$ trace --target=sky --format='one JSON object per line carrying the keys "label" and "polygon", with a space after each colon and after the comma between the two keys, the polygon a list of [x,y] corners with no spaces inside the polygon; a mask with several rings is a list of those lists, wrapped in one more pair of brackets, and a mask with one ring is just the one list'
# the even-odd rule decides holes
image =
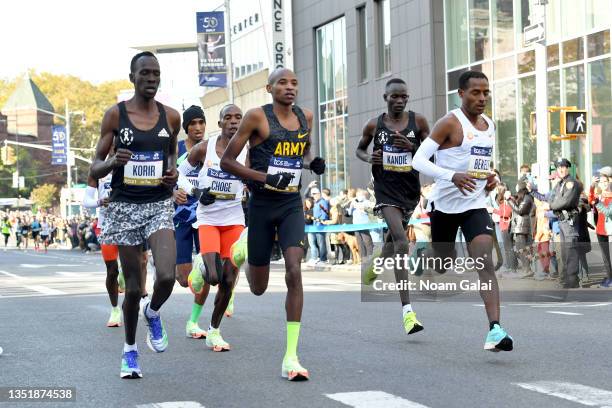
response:
{"label": "sky", "polygon": [[2,11],[0,15],[0,61],[0,78],[10,79],[23,74],[29,69],[57,74],[69,74],[97,83],[109,80],[128,79],[130,59],[137,51],[129,47],[158,44],[184,43],[196,41],[195,11],[209,11],[221,8],[223,0],[107,0],[103,1],[39,0],[20,1],[16,0],[2,0]]}

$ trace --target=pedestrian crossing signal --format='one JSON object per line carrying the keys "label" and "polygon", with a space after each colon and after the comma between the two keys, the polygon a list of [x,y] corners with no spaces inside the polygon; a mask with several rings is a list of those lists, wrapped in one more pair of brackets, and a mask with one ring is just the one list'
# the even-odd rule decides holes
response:
{"label": "pedestrian crossing signal", "polygon": [[564,135],[573,136],[586,135],[588,130],[588,121],[587,123],[588,116],[586,110],[568,110],[566,111],[562,111],[561,120],[561,129],[564,133]]}
{"label": "pedestrian crossing signal", "polygon": [[10,146],[4,146],[0,148],[0,156],[1,160],[4,165],[14,165],[16,161],[16,159],[15,150]]}

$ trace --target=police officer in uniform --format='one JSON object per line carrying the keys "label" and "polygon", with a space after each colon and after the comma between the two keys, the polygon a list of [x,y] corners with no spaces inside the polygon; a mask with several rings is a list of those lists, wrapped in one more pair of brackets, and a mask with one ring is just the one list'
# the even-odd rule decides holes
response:
{"label": "police officer in uniform", "polygon": [[556,162],[557,173],[560,179],[559,183],[555,186],[550,195],[549,202],[550,208],[559,219],[559,223],[561,239],[561,243],[564,247],[562,253],[565,269],[564,273],[560,275],[560,282],[563,288],[574,288],[579,287],[578,274],[578,233],[576,221],[577,221],[579,199],[582,188],[581,184],[569,174],[569,168],[572,166],[568,159],[562,158]]}

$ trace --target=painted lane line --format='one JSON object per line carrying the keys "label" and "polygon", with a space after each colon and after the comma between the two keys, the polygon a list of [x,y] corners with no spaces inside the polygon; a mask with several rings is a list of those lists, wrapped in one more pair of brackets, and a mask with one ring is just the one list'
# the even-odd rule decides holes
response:
{"label": "painted lane line", "polygon": [[24,285],[25,288],[41,293],[47,295],[64,295],[67,293],[56,289],[54,289],[41,285]]}
{"label": "painted lane line", "polygon": [[170,402],[166,402],[156,403],[137,405],[136,408],[206,408],[198,402],[192,401],[172,401]]}
{"label": "painted lane line", "polygon": [[579,403],[584,405],[601,407],[612,405],[612,392],[579,384],[566,382],[540,381],[530,383],[513,383],[516,385],[525,389],[552,396]]}
{"label": "painted lane line", "polygon": [[1,274],[11,277],[15,279],[20,279],[18,280],[24,279],[24,277],[14,274],[4,271],[0,271]]}
{"label": "painted lane line", "polygon": [[427,406],[408,400],[395,396],[395,395],[380,391],[366,391],[362,392],[352,392],[329,394],[324,394],[329,398],[355,408],[428,408]]}
{"label": "painted lane line", "polygon": [[51,265],[41,264],[20,264],[19,266],[23,268],[36,269],[45,268],[50,266]]}
{"label": "painted lane line", "polygon": [[582,316],[584,314],[580,313],[567,312],[557,311],[546,311],[546,313],[563,315],[578,316],[578,315]]}

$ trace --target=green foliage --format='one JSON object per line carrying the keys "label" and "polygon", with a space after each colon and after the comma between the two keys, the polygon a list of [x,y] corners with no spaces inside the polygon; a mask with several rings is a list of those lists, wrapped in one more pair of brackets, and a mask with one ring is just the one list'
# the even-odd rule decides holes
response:
{"label": "green foliage", "polygon": [[48,208],[52,206],[59,199],[58,194],[58,189],[56,185],[50,184],[44,184],[34,189],[33,188],[30,198],[35,204],[37,208]]}

